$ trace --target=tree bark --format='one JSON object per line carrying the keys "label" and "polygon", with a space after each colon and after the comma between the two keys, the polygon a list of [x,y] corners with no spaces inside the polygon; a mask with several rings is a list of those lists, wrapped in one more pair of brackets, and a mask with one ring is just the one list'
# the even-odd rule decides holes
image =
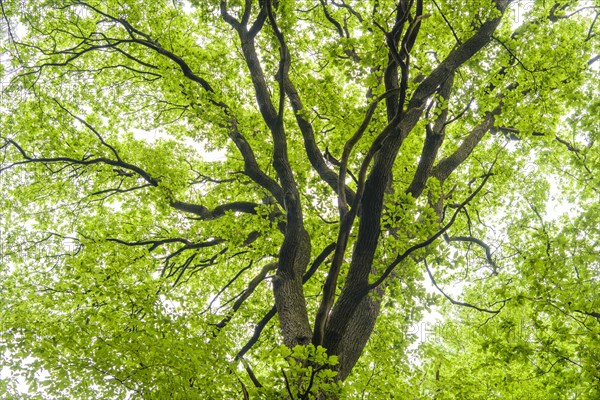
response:
{"label": "tree bark", "polygon": [[[366,182],[364,194],[360,204],[361,212],[357,239],[345,284],[338,300],[331,311],[325,333],[323,344],[330,354],[340,356],[340,372],[339,379],[345,379],[356,362],[356,354],[361,354],[367,341],[359,338],[355,340],[343,339],[353,332],[368,338],[372,332],[379,312],[379,304],[369,298],[369,275],[372,270],[374,255],[377,247],[381,229],[380,221],[383,208],[384,193],[388,183],[392,178],[392,168],[403,141],[421,118],[426,102],[454,73],[461,65],[489,43],[492,34],[500,22],[501,16],[483,23],[477,32],[468,40],[451,53],[417,88],[409,102],[407,111],[401,114],[397,125],[383,142],[381,148],[378,152]],[[500,2],[496,4],[502,12],[506,6],[507,2]]]}
{"label": "tree bark", "polygon": [[274,296],[282,334],[285,345],[291,348],[297,345],[309,345],[312,335],[306,305],[306,301],[303,290],[303,274],[310,260],[311,246],[308,233],[302,228],[300,236],[291,238],[286,237],[280,251],[279,266],[273,284]]}

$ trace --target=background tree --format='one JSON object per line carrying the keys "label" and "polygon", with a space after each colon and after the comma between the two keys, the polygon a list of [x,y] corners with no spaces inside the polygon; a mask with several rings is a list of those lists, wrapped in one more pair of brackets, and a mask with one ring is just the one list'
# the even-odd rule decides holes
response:
{"label": "background tree", "polygon": [[[176,1],[96,0],[2,1],[2,105],[0,109],[2,203],[1,340],[3,391],[16,398],[23,379],[34,394],[75,398],[194,398],[287,397],[298,399],[335,396],[375,398],[599,398],[599,369],[599,155],[598,2],[424,1]],[[414,325],[435,304],[451,322],[422,346],[415,347]]]}

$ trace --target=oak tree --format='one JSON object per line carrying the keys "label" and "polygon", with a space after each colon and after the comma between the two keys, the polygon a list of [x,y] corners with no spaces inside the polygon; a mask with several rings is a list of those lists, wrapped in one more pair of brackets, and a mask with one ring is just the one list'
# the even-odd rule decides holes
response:
{"label": "oak tree", "polygon": [[600,394],[600,270],[599,121],[599,1],[421,0],[259,0],[202,1],[152,0],[2,0],[0,141],[1,219],[0,316],[1,391],[10,396],[89,398],[461,398],[597,399]]}

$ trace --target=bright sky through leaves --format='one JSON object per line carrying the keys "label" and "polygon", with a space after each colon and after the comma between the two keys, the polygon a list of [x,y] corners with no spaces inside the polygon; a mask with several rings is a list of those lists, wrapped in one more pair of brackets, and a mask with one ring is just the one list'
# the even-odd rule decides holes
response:
{"label": "bright sky through leaves", "polygon": [[600,399],[600,137],[600,5],[599,1],[417,0],[410,1],[288,0],[172,1],[168,0],[1,0],[0,205],[0,398],[355,399]]}

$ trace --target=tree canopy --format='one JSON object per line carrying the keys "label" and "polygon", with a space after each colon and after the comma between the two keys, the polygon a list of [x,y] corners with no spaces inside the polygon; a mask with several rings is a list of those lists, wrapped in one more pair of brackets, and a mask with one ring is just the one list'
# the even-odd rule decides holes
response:
{"label": "tree canopy", "polygon": [[0,394],[14,398],[208,398],[600,399],[600,25],[599,1],[423,0],[232,0],[228,1],[130,0],[1,0],[0,205]]}

